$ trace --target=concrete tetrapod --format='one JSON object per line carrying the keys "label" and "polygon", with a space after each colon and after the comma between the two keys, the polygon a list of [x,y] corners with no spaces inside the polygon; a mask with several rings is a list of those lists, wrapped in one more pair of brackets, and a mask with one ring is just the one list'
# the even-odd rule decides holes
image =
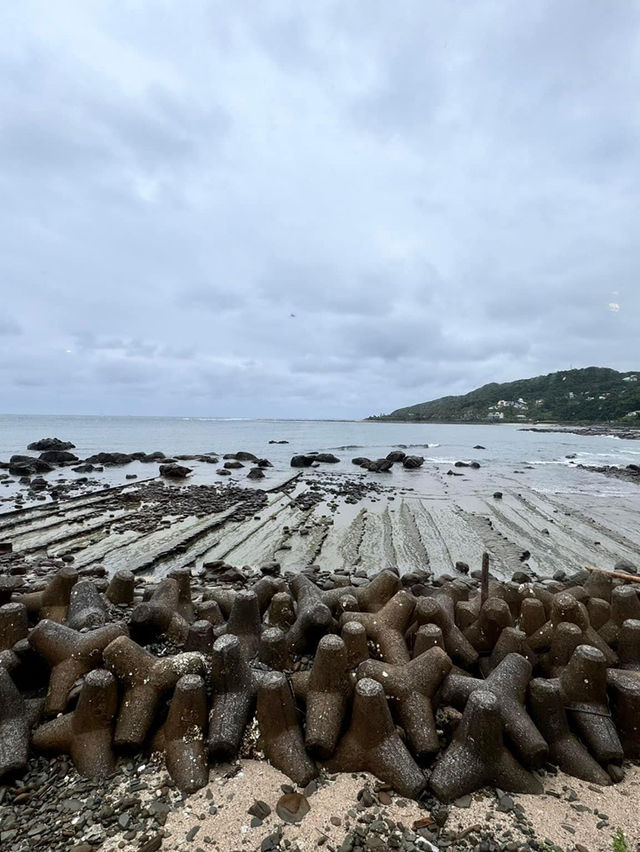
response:
{"label": "concrete tetrapod", "polygon": [[529,716],[524,706],[528,685],[532,672],[532,667],[528,660],[518,654],[514,653],[506,656],[502,661],[489,675],[485,681],[450,673],[444,681],[440,693],[441,702],[462,709],[473,693],[480,690],[493,693],[498,699],[498,712],[504,724],[505,731],[518,756],[524,764],[533,768],[538,768],[545,762],[548,752],[547,744]]}
{"label": "concrete tetrapod", "polygon": [[433,598],[420,598],[416,604],[415,615],[418,627],[427,624],[434,624],[440,628],[443,635],[446,651],[455,663],[459,664],[463,667],[468,667],[474,665],[478,658],[478,653],[455,623],[451,613],[441,600]]}
{"label": "concrete tetrapod", "polygon": [[341,732],[353,692],[353,682],[349,672],[349,661],[345,644],[341,638],[335,635],[327,635],[320,640],[309,676],[306,694],[306,721],[305,744],[310,753],[319,759],[325,759],[333,754]]}
{"label": "concrete tetrapod", "polygon": [[397,709],[397,718],[405,731],[411,751],[419,760],[440,750],[431,701],[445,676],[451,671],[452,663],[445,651],[438,647],[433,647],[404,665],[391,665],[379,661],[369,660],[362,663],[357,670],[358,679],[372,678],[382,685],[387,696],[395,701],[393,706]]}
{"label": "concrete tetrapod", "polygon": [[118,694],[116,680],[111,673],[103,669],[90,671],[86,676],[74,711],[45,723],[33,733],[33,747],[39,751],[70,754],[76,768],[81,775],[92,778],[107,776],[114,770],[115,760],[112,747],[112,723],[117,710]]}
{"label": "concrete tetrapod", "polygon": [[137,605],[132,612],[130,624],[131,635],[138,642],[145,644],[152,642],[161,636],[165,635],[180,644],[186,640],[188,633],[189,625],[186,619],[178,611],[180,599],[180,587],[178,581],[174,578],[165,578],[159,584],[150,599]]}
{"label": "concrete tetrapod", "polygon": [[30,645],[51,665],[51,674],[44,709],[46,715],[57,715],[65,710],[70,692],[75,682],[83,675],[92,670],[102,666],[103,652],[117,637],[126,637],[126,627],[121,623],[109,624],[95,630],[83,633],[44,618],[31,631],[28,638]]}
{"label": "concrete tetrapod", "polygon": [[539,780],[513,757],[503,742],[503,724],[499,698],[492,692],[478,688],[469,698],[461,721],[447,750],[437,762],[431,775],[430,786],[437,797],[446,803],[488,785],[494,785],[504,790],[523,793],[542,793],[543,787]]}
{"label": "concrete tetrapod", "polygon": [[640,673],[640,620],[636,619],[626,619],[622,625],[618,637],[618,652],[620,660],[620,665],[622,669]]}
{"label": "concrete tetrapod", "polygon": [[76,630],[101,628],[105,623],[107,614],[106,606],[98,590],[92,581],[84,579],[77,582],[71,590],[69,606],[67,616],[67,626]]}
{"label": "concrete tetrapod", "polygon": [[289,631],[288,638],[292,649],[298,653],[302,653],[306,650],[314,650],[322,636],[333,628],[333,621],[330,609],[323,601],[319,590],[305,575],[299,574],[290,582],[291,589],[295,597],[297,606],[296,618]]}
{"label": "concrete tetrapod", "polygon": [[109,644],[103,652],[104,663],[116,676],[124,687],[124,692],[117,721],[114,739],[115,746],[133,750],[139,749],[143,744],[152,724],[159,703],[166,694],[171,691],[180,677],[185,674],[202,674],[204,667],[202,656],[195,652],[185,652],[171,657],[157,658],[126,636],[121,636]]}
{"label": "concrete tetrapod", "polygon": [[611,783],[610,777],[592,756],[584,745],[571,731],[564,706],[563,698],[558,681],[536,678],[529,683],[529,700],[532,716],[548,744],[551,761],[567,774],[595,784],[606,785]]}
{"label": "concrete tetrapod", "polygon": [[28,634],[28,617],[26,607],[21,603],[7,603],[0,607],[0,650],[9,650],[19,641],[26,638]]}
{"label": "concrete tetrapod", "polygon": [[575,650],[583,641],[583,633],[577,625],[571,622],[561,622],[556,626],[552,636],[550,650],[539,657],[539,668],[545,677],[558,677],[569,661]]}
{"label": "concrete tetrapod", "polygon": [[212,653],[210,681],[212,692],[212,701],[209,714],[208,751],[212,758],[230,759],[236,755],[246,726],[252,714],[255,703],[257,687],[254,676],[242,653],[240,642],[237,636],[230,634],[218,638],[213,646]]}
{"label": "concrete tetrapod", "polygon": [[109,601],[114,604],[131,604],[133,600],[135,583],[135,579],[134,574],[130,571],[122,569],[116,572],[110,581],[105,594]]}
{"label": "concrete tetrapod", "polygon": [[609,645],[616,645],[622,625],[625,620],[640,620],[640,600],[634,588],[629,585],[614,588],[611,593],[610,614],[609,620],[601,626],[598,632],[604,641]]}
{"label": "concrete tetrapod", "polygon": [[611,602],[611,595],[613,587],[613,578],[608,572],[597,570],[589,573],[583,584],[583,588],[587,596],[602,599],[608,602]]}
{"label": "concrete tetrapod", "polygon": [[609,711],[606,688],[607,684],[607,664],[604,655],[591,645],[579,645],[558,679],[568,717],[575,730],[597,760],[604,764],[623,759],[623,751],[619,737]]}
{"label": "concrete tetrapod", "polygon": [[484,657],[480,659],[479,664],[482,673],[485,677],[498,666],[507,655],[511,653],[516,653],[526,658],[534,667],[537,661],[536,657],[528,646],[526,633],[514,627],[505,627],[500,634],[489,657]]}
{"label": "concrete tetrapod", "polygon": [[587,610],[591,625],[595,629],[599,631],[602,626],[610,620],[611,612],[611,607],[609,603],[599,598],[590,598],[586,603]]}
{"label": "concrete tetrapod", "polygon": [[418,657],[425,651],[436,646],[446,651],[443,634],[441,628],[434,624],[423,624],[417,630],[414,637],[414,641],[412,653],[412,658]]}
{"label": "concrete tetrapod", "polygon": [[369,658],[367,637],[365,628],[361,623],[354,621],[348,621],[342,625],[341,636],[345,645],[350,670],[355,669],[360,663]]}
{"label": "concrete tetrapod", "polygon": [[617,656],[596,630],[591,626],[586,606],[580,602],[569,592],[555,594],[552,600],[550,617],[543,627],[529,637],[529,644],[533,651],[541,651],[547,649],[551,646],[554,632],[558,624],[565,622],[575,623],[581,630],[583,634],[583,644],[590,645],[601,651],[604,655],[608,664],[613,666],[617,661]]}
{"label": "concrete tetrapod", "polygon": [[[285,579],[268,576],[263,576],[249,589],[257,595],[261,616],[265,613],[275,595],[282,592],[286,593],[286,583]],[[203,600],[211,599],[217,602],[224,617],[228,619],[238,591],[228,588],[213,587],[206,590]]]}
{"label": "concrete tetrapod", "polygon": [[404,636],[416,604],[416,599],[409,592],[402,590],[396,593],[377,613],[344,613],[341,619],[341,627],[349,622],[354,621],[361,623],[365,628],[368,638],[379,647],[381,657],[387,662],[402,664],[410,661],[409,651]]}
{"label": "concrete tetrapod", "polygon": [[184,644],[184,651],[196,651],[203,654],[210,654],[214,639],[214,628],[212,624],[209,620],[203,619],[195,621],[190,625],[187,637]]}
{"label": "concrete tetrapod", "polygon": [[179,589],[177,611],[190,624],[195,618],[195,609],[191,597],[191,573],[189,568],[175,568],[168,572],[167,577],[176,580]]}
{"label": "concrete tetrapod", "polygon": [[273,595],[270,602],[267,615],[268,624],[272,627],[277,627],[284,631],[288,631],[295,621],[295,612],[293,598],[288,592],[284,591]]}
{"label": "concrete tetrapod", "polygon": [[640,758],[640,676],[636,673],[632,672],[609,669],[607,675],[609,695],[617,731],[624,751],[625,757],[635,759]]}
{"label": "concrete tetrapod", "polygon": [[295,784],[304,787],[319,774],[317,768],[306,752],[293,695],[285,675],[273,671],[263,678],[258,688],[257,717],[265,754],[271,764],[292,779]]}
{"label": "concrete tetrapod", "polygon": [[41,705],[41,701],[25,701],[5,667],[0,664],[0,779],[20,773],[27,767],[28,753],[31,726],[36,719]]}
{"label": "concrete tetrapod", "polygon": [[289,642],[285,633],[279,627],[270,627],[263,631],[260,642],[259,655],[259,660],[266,665],[275,670],[282,671],[293,669],[293,662],[290,650]]}
{"label": "concrete tetrapod", "polygon": [[237,592],[232,606],[226,628],[226,633],[238,636],[243,655],[248,660],[255,659],[259,650],[262,625],[258,599],[254,591],[247,590]]}
{"label": "concrete tetrapod", "polygon": [[167,769],[179,790],[184,793],[192,793],[208,784],[209,771],[205,745],[204,730],[207,720],[207,701],[204,681],[199,675],[184,675],[177,681],[171,701],[167,718],[162,730]]}
{"label": "concrete tetrapod", "polygon": [[538,598],[527,597],[522,601],[520,613],[519,627],[528,637],[535,633],[543,627],[547,620],[544,604]]}
{"label": "concrete tetrapod", "polygon": [[378,612],[401,588],[401,581],[397,574],[388,570],[384,570],[376,574],[365,586],[348,586],[331,589],[322,593],[323,600],[332,610],[336,610],[342,598],[349,596],[355,597],[359,608],[364,612]]}
{"label": "concrete tetrapod", "polygon": [[500,598],[488,598],[481,606],[477,620],[464,631],[465,637],[479,653],[491,653],[501,633],[504,628],[513,626],[513,619],[508,604]]}
{"label": "concrete tetrapod", "polygon": [[425,777],[396,731],[382,685],[370,678],[364,678],[356,684],[351,722],[348,729],[340,741],[334,755],[326,764],[329,771],[346,772],[368,771],[384,782],[389,784],[398,794],[416,799],[427,785]]}
{"label": "concrete tetrapod", "polygon": [[25,605],[30,616],[38,619],[48,619],[62,624],[66,620],[72,587],[78,581],[78,573],[70,567],[64,567],[53,576],[43,591],[33,592],[13,596],[13,600]]}

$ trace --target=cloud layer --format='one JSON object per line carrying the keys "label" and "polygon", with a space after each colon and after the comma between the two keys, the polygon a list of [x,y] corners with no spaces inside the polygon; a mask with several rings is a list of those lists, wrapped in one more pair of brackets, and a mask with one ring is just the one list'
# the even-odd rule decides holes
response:
{"label": "cloud layer", "polygon": [[0,184],[3,200],[0,233],[0,408],[7,412],[316,417],[359,417],[478,386],[574,366],[601,365],[637,370],[640,311],[638,209],[640,193],[639,6],[626,0],[613,4],[492,1],[462,6],[441,0],[395,4],[374,0],[304,4],[279,0],[244,3],[70,0],[57,4],[29,0],[0,9]]}

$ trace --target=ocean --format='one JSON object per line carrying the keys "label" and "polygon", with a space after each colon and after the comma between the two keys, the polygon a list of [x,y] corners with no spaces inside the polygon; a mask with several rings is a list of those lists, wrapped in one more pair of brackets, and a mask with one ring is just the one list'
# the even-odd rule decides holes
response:
{"label": "ocean", "polygon": [[[623,466],[640,462],[640,442],[610,436],[585,436],[568,433],[541,433],[526,431],[514,424],[477,425],[384,423],[372,421],[285,420],[214,418],[1,415],[0,420],[0,460],[7,460],[13,453],[26,453],[28,443],[43,437],[56,437],[75,443],[77,455],[82,458],[100,451],[162,451],[167,455],[211,452],[224,453],[246,450],[269,459],[274,466],[258,485],[262,487],[291,473],[290,462],[292,454],[316,451],[331,451],[341,459],[340,464],[322,465],[326,471],[355,474],[361,471],[350,462],[354,456],[382,457],[398,446],[425,457],[425,465],[450,466],[458,460],[477,460],[484,467],[509,471],[526,466],[529,487],[558,492],[595,491],[603,495],[624,493],[637,486],[578,470],[576,464]],[[113,484],[124,480],[125,473],[136,473],[140,479],[156,475],[156,465],[134,463],[123,468],[107,469],[101,479]],[[385,483],[420,487],[420,475],[395,465],[392,474],[378,474]],[[196,465],[192,482],[223,482],[215,472],[216,465]],[[75,477],[70,468],[64,468],[64,476]],[[269,441],[288,441],[284,444],[274,444]],[[475,445],[481,445],[486,449],[476,450]],[[59,470],[48,476],[60,476]]]}

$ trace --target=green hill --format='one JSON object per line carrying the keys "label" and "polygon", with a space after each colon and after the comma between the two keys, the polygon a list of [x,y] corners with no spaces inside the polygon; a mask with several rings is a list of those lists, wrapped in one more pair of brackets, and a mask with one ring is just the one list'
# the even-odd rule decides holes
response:
{"label": "green hill", "polygon": [[386,415],[379,415],[368,419],[410,422],[507,422],[540,421],[586,423],[598,423],[607,421],[640,424],[640,372],[621,373],[609,368],[588,367],[583,369],[574,369],[507,383],[490,383],[461,396],[450,396],[398,409]]}

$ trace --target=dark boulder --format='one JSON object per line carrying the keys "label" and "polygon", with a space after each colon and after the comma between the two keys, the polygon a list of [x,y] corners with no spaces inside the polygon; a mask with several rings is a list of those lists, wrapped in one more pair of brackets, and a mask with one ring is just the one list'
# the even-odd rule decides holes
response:
{"label": "dark boulder", "polygon": [[244,467],[244,465],[239,461],[228,461],[224,463],[224,468],[229,469],[239,469]]}
{"label": "dark boulder", "polygon": [[240,461],[248,461],[257,462],[258,460],[256,456],[252,453],[243,451],[241,451],[234,453],[227,453],[223,455],[223,459],[226,459]]}
{"label": "dark boulder", "polygon": [[99,464],[107,466],[115,466],[129,464],[132,460],[132,456],[128,454],[116,452],[112,453],[106,452],[100,452],[85,459],[85,463],[92,464]]}
{"label": "dark boulder", "polygon": [[371,472],[389,472],[392,468],[393,462],[388,459],[384,458],[380,458],[376,460],[368,462],[364,467]]}
{"label": "dark boulder", "polygon": [[53,438],[43,438],[28,445],[27,449],[35,451],[43,451],[56,450],[63,451],[76,448],[74,444],[70,442],[61,440],[55,437]]}
{"label": "dark boulder", "polygon": [[365,457],[356,457],[351,460],[353,465],[354,464],[362,467],[371,462],[371,460]]}
{"label": "dark boulder", "polygon": [[152,452],[150,454],[142,451],[131,453],[131,459],[140,461],[144,463],[150,463],[160,461],[164,461],[166,458],[165,454],[159,451]]}
{"label": "dark boulder", "polygon": [[331,463],[336,463],[340,462],[340,459],[332,453],[317,453],[313,455],[316,462]]}
{"label": "dark boulder", "polygon": [[313,463],[315,461],[315,457],[311,455],[296,455],[292,457],[290,464],[291,467],[310,467]]}
{"label": "dark boulder", "polygon": [[40,460],[53,464],[62,464],[68,462],[74,462],[79,461],[78,457],[74,454],[64,450],[48,450],[40,453]]}
{"label": "dark boulder", "polygon": [[169,478],[186,478],[192,471],[192,469],[178,464],[160,464],[159,469],[160,475]]}
{"label": "dark boulder", "polygon": [[18,455],[12,455],[9,461],[9,473],[16,476],[30,476],[37,473],[44,473],[52,471],[53,467],[47,462],[30,456]]}
{"label": "dark boulder", "polygon": [[260,467],[256,467],[249,470],[247,477],[251,479],[259,479],[264,478],[264,472]]}
{"label": "dark boulder", "polygon": [[394,462],[403,462],[406,457],[406,455],[403,451],[399,450],[395,450],[390,452],[387,456],[387,460]]}
{"label": "dark boulder", "polygon": [[424,463],[424,459],[422,456],[412,455],[407,455],[403,461],[403,467],[407,469],[416,469],[420,467]]}

